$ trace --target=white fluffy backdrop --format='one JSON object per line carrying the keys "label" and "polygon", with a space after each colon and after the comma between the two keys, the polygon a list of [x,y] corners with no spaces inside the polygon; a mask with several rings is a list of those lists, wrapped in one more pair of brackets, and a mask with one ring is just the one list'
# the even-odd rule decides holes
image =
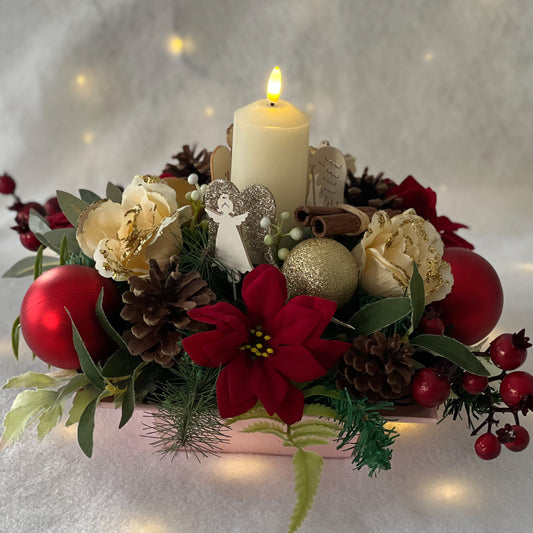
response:
{"label": "white fluffy backdrop", "polygon": [[[178,1],[110,0],[106,1],[0,0],[0,169],[16,177],[23,200],[45,201],[57,188],[74,192],[82,187],[102,193],[107,179],[126,184],[137,173],[158,173],[185,142],[209,148],[223,143],[234,109],[263,97],[269,71],[278,63],[284,75],[283,97],[311,114],[311,143],[326,140],[356,157],[359,172],[366,166],[399,180],[410,174],[438,192],[438,212],[472,227],[462,233],[499,271],[506,297],[504,313],[494,334],[526,328],[533,337],[532,143],[533,139],[533,41],[530,36],[533,4],[526,0],[408,0]],[[180,454],[173,462],[151,453],[148,439],[141,438],[143,420],[140,414],[119,432],[116,412],[98,413],[94,457],[88,460],[77,447],[74,432],[57,429],[40,444],[33,433],[0,454],[0,530],[31,532],[282,532],[288,522],[294,499],[290,458],[229,455],[199,463]],[[353,472],[348,460],[327,460],[317,498],[301,532],[467,532],[528,531],[533,529],[531,448],[520,454],[507,453],[488,463],[477,458],[465,423],[446,421],[440,425],[404,426],[394,449],[392,470],[370,480],[364,472]],[[27,370],[46,371],[46,367],[23,347],[19,363],[11,356],[9,331],[29,281],[1,279],[2,309],[0,316],[0,381]],[[13,230],[8,198],[0,197],[0,270],[26,254]],[[0,416],[6,415],[16,392],[8,389],[0,393]],[[525,423],[533,431],[533,419]]]}

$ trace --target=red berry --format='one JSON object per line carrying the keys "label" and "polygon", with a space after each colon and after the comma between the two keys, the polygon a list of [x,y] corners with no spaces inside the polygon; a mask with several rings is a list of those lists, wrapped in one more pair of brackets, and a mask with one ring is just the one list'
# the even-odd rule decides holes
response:
{"label": "red berry", "polygon": [[420,321],[419,325],[421,330],[426,334],[443,335],[445,330],[444,324],[440,318],[423,317]]}
{"label": "red berry", "polygon": [[510,450],[516,452],[522,451],[528,446],[530,439],[528,431],[523,427],[519,425],[512,425],[511,428],[514,435],[514,439],[508,442],[505,442],[504,445]]}
{"label": "red berry", "polygon": [[415,375],[412,382],[412,395],[417,403],[425,407],[435,407],[441,404],[448,398],[450,391],[450,380],[444,376],[440,376],[434,368],[425,368],[418,371]]}
{"label": "red berry", "polygon": [[15,218],[15,220],[19,226],[27,225],[29,220],[30,210],[33,209],[39,213],[43,215],[45,214],[45,209],[41,204],[34,202],[29,202],[22,205],[19,209]]}
{"label": "red berry", "polygon": [[501,449],[501,445],[498,439],[495,434],[489,433],[485,433],[477,438],[475,445],[475,449],[476,453],[481,459],[486,460],[491,460],[497,457],[500,453]]}
{"label": "red berry", "polygon": [[529,338],[525,337],[525,328],[518,333],[506,333],[501,335],[492,341],[490,345],[490,356],[494,364],[500,368],[506,370],[514,370],[523,364],[527,356],[527,350],[531,345],[529,342]]}
{"label": "red berry", "polygon": [[462,379],[462,383],[464,390],[470,394],[475,395],[479,394],[485,390],[488,384],[488,378],[485,376],[481,376],[469,373],[470,372],[464,372]]}
{"label": "red berry", "polygon": [[0,193],[5,195],[12,194],[14,193],[16,186],[15,182],[12,177],[6,173],[0,177]]}
{"label": "red berry", "polygon": [[521,371],[515,371],[505,376],[502,380],[500,386],[500,394],[504,402],[510,407],[516,407],[530,395],[533,395],[533,376],[527,372]]}
{"label": "red berry", "polygon": [[29,231],[24,233],[20,233],[19,236],[20,241],[24,247],[32,251],[37,251],[41,244],[39,241],[31,231]]}
{"label": "red berry", "polygon": [[58,202],[57,197],[52,197],[45,202],[44,207],[47,215],[51,215],[62,212]]}

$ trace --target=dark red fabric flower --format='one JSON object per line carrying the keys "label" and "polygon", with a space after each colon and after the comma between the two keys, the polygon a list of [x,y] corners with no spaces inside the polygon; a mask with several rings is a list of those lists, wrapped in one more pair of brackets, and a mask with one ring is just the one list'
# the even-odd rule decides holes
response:
{"label": "dark red fabric flower", "polygon": [[408,176],[398,185],[392,188],[387,191],[387,198],[394,195],[402,198],[404,209],[413,208],[417,214],[427,220],[434,226],[441,236],[445,247],[451,246],[456,247],[463,247],[469,249],[474,249],[473,245],[455,233],[459,229],[469,227],[463,224],[452,222],[447,216],[437,216],[436,208],[437,196],[435,192],[430,188],[424,188],[413,176]]}
{"label": "dark red fabric flower", "polygon": [[53,229],[73,227],[66,217],[63,212],[58,212],[45,217],[51,229]]}
{"label": "dark red fabric flower", "polygon": [[287,293],[285,277],[278,269],[270,265],[261,264],[245,277],[242,287],[242,295],[247,311],[246,315],[231,304],[223,302],[191,310],[188,314],[194,320],[214,325],[216,329],[190,336],[183,340],[183,346],[193,361],[202,366],[222,367],[217,383],[217,401],[221,417],[226,418],[240,415],[255,406],[259,399],[270,415],[277,414],[286,424],[293,424],[301,419],[304,406],[304,395],[292,382],[302,383],[324,376],[328,370],[350,346],[347,342],[321,339],[321,335],[336,310],[336,303],[322,298],[309,296],[297,296],[286,303]]}

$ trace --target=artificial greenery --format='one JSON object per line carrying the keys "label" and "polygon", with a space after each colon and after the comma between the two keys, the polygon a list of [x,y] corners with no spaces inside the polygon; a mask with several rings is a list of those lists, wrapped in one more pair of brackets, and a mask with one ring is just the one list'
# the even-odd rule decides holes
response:
{"label": "artificial greenery", "polygon": [[152,400],[157,409],[152,422],[148,428],[148,434],[153,438],[152,445],[163,455],[169,454],[173,456],[178,452],[183,450],[186,454],[190,453],[199,460],[201,456],[216,455],[221,449],[221,445],[229,441],[227,425],[221,421],[217,406],[216,395],[216,380],[219,373],[218,369],[201,367],[191,363],[183,362],[178,364],[176,368],[171,369],[171,378],[161,385],[160,389],[152,395]]}

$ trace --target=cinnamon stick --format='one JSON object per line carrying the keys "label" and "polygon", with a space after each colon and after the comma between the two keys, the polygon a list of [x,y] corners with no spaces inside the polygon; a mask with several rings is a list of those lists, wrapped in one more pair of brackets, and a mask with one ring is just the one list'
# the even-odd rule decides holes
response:
{"label": "cinnamon stick", "polygon": [[312,231],[314,236],[318,238],[351,233],[356,234],[360,233],[362,223],[362,219],[355,214],[344,212],[340,214],[334,214],[319,216],[315,216],[312,220]]}
{"label": "cinnamon stick", "polygon": [[309,206],[301,206],[296,208],[294,212],[294,218],[296,223],[300,226],[306,226],[308,227],[312,225],[312,220],[314,217],[323,215],[340,214],[345,213],[345,210],[339,207],[331,207]]}

